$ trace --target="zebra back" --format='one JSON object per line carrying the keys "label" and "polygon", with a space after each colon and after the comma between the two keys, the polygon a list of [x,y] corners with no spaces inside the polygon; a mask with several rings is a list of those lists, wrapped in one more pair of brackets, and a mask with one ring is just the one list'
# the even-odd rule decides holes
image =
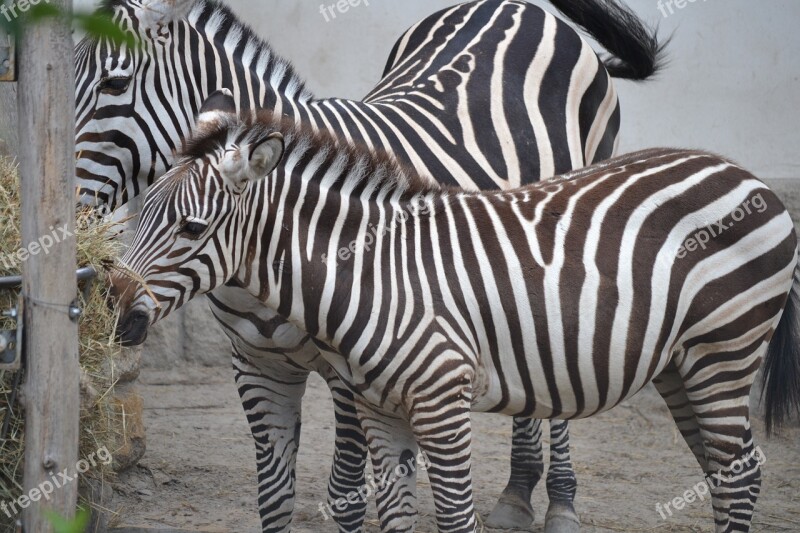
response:
{"label": "zebra back", "polygon": [[[469,189],[514,187],[610,156],[614,151],[620,119],[618,99],[607,70],[588,44],[566,23],[530,4],[509,0],[484,0],[465,3],[427,18],[397,57],[397,63],[365,100],[314,99],[292,68],[223,5],[205,0],[173,2],[157,13],[132,0],[116,0],[106,5],[117,25],[139,44],[133,47],[90,38],[77,44],[77,175],[82,202],[118,206],[137,196],[172,165],[204,99],[221,87],[232,91],[240,109],[264,108],[337,133],[338,138],[388,150],[423,174]],[[478,57],[494,57],[494,61],[474,60]]]}

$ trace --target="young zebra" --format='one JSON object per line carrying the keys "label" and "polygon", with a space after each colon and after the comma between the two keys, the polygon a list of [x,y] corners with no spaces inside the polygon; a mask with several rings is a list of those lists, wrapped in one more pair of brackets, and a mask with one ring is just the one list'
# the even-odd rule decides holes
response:
{"label": "young zebra", "polygon": [[[133,275],[113,275],[112,289],[121,310],[119,336],[134,345],[145,337],[147,328],[196,296],[230,282],[239,285],[308,334],[355,395],[378,477],[398,464],[382,454],[383,446],[402,444],[413,458],[418,445],[427,456],[439,531],[472,532],[475,528],[470,471],[470,410],[540,418],[579,418],[610,409],[654,380],[703,470],[721,481],[711,490],[717,532],[748,531],[761,480],[757,461],[736,462],[755,453],[749,425],[749,392],[767,350],[766,398],[771,425],[780,423],[788,411],[800,407],[800,271],[795,227],[781,202],[762,182],[727,160],[703,152],[661,149],[631,154],[539,184],[505,192],[466,192],[434,187],[384,154],[337,145],[331,136],[267,117],[241,120],[221,107],[202,114],[198,134],[180,161],[148,194],[134,241],[123,260]],[[380,513],[383,531],[411,531],[415,525],[413,474],[384,489],[383,499],[403,499],[402,512]],[[283,166],[266,179],[287,152]]]}
{"label": "young zebra", "polygon": [[[383,148],[427,175],[468,188],[509,188],[613,156],[620,120],[620,108],[612,78],[646,79],[658,69],[660,47],[655,36],[627,8],[613,0],[551,0],[551,4],[589,32],[612,56],[604,62],[569,24],[531,4],[514,0],[477,0],[450,7],[419,22],[402,36],[393,50],[382,81],[363,101],[313,97],[289,64],[221,3],[206,0],[106,0],[104,9],[139,46],[118,46],[103,40],[84,39],[76,48],[77,177],[83,201],[137,208],[128,203],[171,166],[205,98],[220,87],[229,88],[242,108],[264,107],[306,123],[334,131],[338,138]],[[289,531],[294,499],[295,458],[300,434],[300,405],[309,372],[318,371],[328,382],[336,408],[336,446],[330,481],[330,500],[336,500],[362,487],[367,453],[351,394],[301,331],[289,325],[241,289],[226,286],[214,292],[210,306],[232,342],[235,379],[255,442],[258,478],[258,506],[265,532]],[[539,423],[526,419],[514,420],[510,481],[487,524],[526,527],[534,520],[530,494],[544,471]],[[567,423],[557,420],[551,427],[547,525],[559,533],[576,531],[578,519],[572,506],[577,482],[570,464]],[[342,531],[360,531],[366,505],[359,501],[334,515]],[[474,134],[480,130],[496,132],[490,136]]]}

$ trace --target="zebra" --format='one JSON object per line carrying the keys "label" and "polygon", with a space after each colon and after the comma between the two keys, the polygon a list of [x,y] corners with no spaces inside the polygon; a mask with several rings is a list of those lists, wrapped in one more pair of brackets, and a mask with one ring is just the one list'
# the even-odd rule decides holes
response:
{"label": "zebra", "polygon": [[[121,310],[119,335],[132,345],[143,341],[148,327],[193,298],[233,281],[310,335],[334,369],[354,392],[378,478],[420,449],[426,455],[439,532],[475,532],[470,469],[470,411],[496,412],[512,416],[582,418],[610,409],[654,381],[710,484],[717,532],[748,531],[760,484],[760,466],[749,424],[749,393],[765,353],[768,427],[779,425],[789,411],[800,410],[800,268],[795,225],[778,197],[751,174],[730,161],[710,153],[681,149],[652,149],[623,156],[544,182],[503,192],[471,192],[440,186],[382,152],[338,142],[332,134],[263,112],[256,118],[229,112],[233,98],[222,96],[209,103],[180,162],[148,192],[133,242],[122,261],[129,273],[115,274],[110,285]],[[384,491],[383,497],[402,500],[390,515],[379,508],[383,531],[412,531],[414,526],[413,472]],[[407,448],[399,457],[381,453],[390,442]]]}
{"label": "zebra", "polygon": [[[619,58],[600,62],[589,46],[570,27],[537,7],[518,1],[485,0],[458,5],[425,19],[405,33],[392,51],[381,83],[361,102],[313,98],[293,70],[222,5],[207,1],[111,0],[103,9],[140,44],[136,47],[85,39],[76,48],[77,175],[83,204],[127,205],[171,166],[203,100],[216,88],[230,87],[240,108],[265,107],[315,126],[336,130],[343,139],[389,150],[427,174],[434,174],[446,183],[467,188],[507,188],[612,156],[616,145],[620,119],[619,103],[609,76],[644,80],[657,71],[662,49],[654,35],[626,9],[615,2],[553,0],[552,4],[594,36]],[[236,383],[256,442],[259,481],[259,510],[265,532],[288,529],[294,501],[294,466],[298,440],[300,403],[309,371],[318,371],[329,383],[336,408],[336,448],[329,490],[333,501],[362,485],[367,446],[360,435],[352,396],[307,338],[239,288],[229,287],[214,292],[210,305],[232,344]],[[533,520],[531,493],[543,472],[540,424],[527,418],[514,421],[510,480],[488,522],[493,525],[524,527]],[[570,462],[567,424],[557,421],[551,425],[551,460],[546,483],[551,503],[546,523],[563,523],[562,531],[574,530],[577,518],[572,504],[577,484]],[[364,505],[356,504],[335,517],[344,531],[357,530],[363,520]],[[476,136],[474,130],[485,126],[498,133],[493,139]],[[490,98],[496,86],[504,86],[505,100]],[[515,61],[497,69],[495,60],[513,57]]]}

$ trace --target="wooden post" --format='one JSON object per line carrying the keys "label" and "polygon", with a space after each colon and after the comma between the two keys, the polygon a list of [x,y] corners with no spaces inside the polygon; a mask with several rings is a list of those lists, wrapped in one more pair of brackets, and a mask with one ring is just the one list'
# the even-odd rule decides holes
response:
{"label": "wooden post", "polygon": [[[11,155],[16,156],[18,144],[17,139],[17,112],[16,83],[12,80],[16,79],[15,55],[14,48],[15,40],[4,29],[0,29],[0,155]],[[0,5],[4,4],[7,0],[0,0]]]}
{"label": "wooden post", "polygon": [[[46,533],[53,530],[42,511],[50,510],[66,518],[73,517],[79,491],[75,473],[78,451],[79,403],[79,351],[77,322],[70,317],[70,307],[77,295],[75,239],[73,235],[75,222],[74,85],[73,43],[68,21],[49,19],[27,27],[20,38],[18,54],[18,94],[19,150],[22,208],[22,242],[31,255],[23,264],[23,279],[26,370],[24,391],[25,437],[24,496],[31,502],[22,514],[26,533]],[[72,0],[49,0],[52,5],[71,13]],[[41,495],[42,489],[55,485],[54,477],[61,486],[53,489],[47,502]],[[69,481],[57,475],[65,470]]]}
{"label": "wooden post", "polygon": [[7,155],[16,156],[18,148],[17,109],[17,98],[16,83],[12,82],[0,82],[0,156]]}

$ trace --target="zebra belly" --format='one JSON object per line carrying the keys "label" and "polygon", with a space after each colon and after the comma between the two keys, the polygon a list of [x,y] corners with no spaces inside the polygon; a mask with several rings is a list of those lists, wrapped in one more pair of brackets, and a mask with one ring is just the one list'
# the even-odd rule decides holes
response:
{"label": "zebra belly", "polygon": [[[567,419],[587,417],[610,409],[636,394],[658,375],[670,360],[669,356],[660,357],[653,354],[641,354],[637,357],[625,357],[624,345],[613,347],[620,356],[613,356],[607,367],[608,383],[603,385],[598,384],[595,367],[580,369],[581,382],[577,382],[574,371],[570,371],[566,356],[562,353],[557,355],[552,352],[543,358],[539,352],[527,354],[522,372],[512,356],[501,358],[503,367],[502,380],[493,363],[481,356],[473,393],[473,410],[477,412],[496,412],[512,416],[546,419],[553,418]],[[630,381],[630,385],[625,384],[626,366],[632,359],[640,370]],[[599,389],[606,391],[603,395]],[[525,368],[528,375],[523,374]]]}

